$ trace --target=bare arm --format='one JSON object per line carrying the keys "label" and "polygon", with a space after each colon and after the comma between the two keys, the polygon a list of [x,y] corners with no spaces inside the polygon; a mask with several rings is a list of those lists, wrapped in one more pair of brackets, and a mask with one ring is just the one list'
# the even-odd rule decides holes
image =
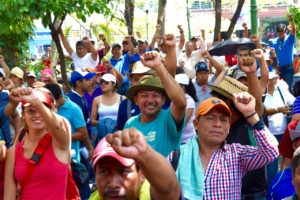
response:
{"label": "bare arm", "polygon": [[4,191],[4,200],[14,200],[16,199],[17,191],[17,183],[14,177],[14,172],[15,154],[15,146],[12,146],[9,150],[8,148],[7,155],[5,165],[5,172]]}
{"label": "bare arm", "polygon": [[174,170],[164,157],[151,148],[147,143],[143,135],[139,131],[134,128],[122,130],[113,134],[109,134],[106,138],[108,142],[112,145],[113,149],[120,155],[124,157],[130,158],[135,160],[136,164],[140,167],[144,175],[150,184],[150,192],[152,197],[157,200],[164,199],[169,199],[176,200],[180,198],[180,186],[175,174]]}
{"label": "bare arm", "polygon": [[201,51],[201,56],[209,60],[212,66],[215,67],[216,71],[216,76],[217,76],[223,71],[224,67],[224,66],[220,64],[211,56],[207,50],[203,50],[205,51]]}
{"label": "bare arm", "polygon": [[92,156],[93,154],[94,149],[92,145],[88,135],[87,129],[84,125],[84,127],[81,127],[76,129],[76,133],[74,134],[73,132],[72,136],[72,140],[78,140],[82,141],[87,148],[89,152],[89,155]]}
{"label": "bare arm", "polygon": [[64,47],[70,56],[72,55],[73,51],[73,50],[70,45],[69,40],[68,42],[67,37],[66,39],[62,30],[60,32],[60,37],[62,41]]}
{"label": "bare arm", "polygon": [[168,96],[172,102],[171,107],[172,116],[176,122],[177,123],[181,123],[184,117],[186,105],[186,99],[183,91],[180,87],[179,85],[171,75],[166,69],[162,63],[161,64],[160,58],[157,52],[148,52],[141,56],[141,62],[146,66],[155,70],[161,80],[162,84],[163,85]]}
{"label": "bare arm", "polygon": [[107,39],[104,34],[99,34],[99,37],[102,41],[104,45],[103,57],[104,56],[110,51],[110,46],[108,42],[107,43]]}
{"label": "bare arm", "polygon": [[[261,76],[260,81],[259,79],[262,95],[266,91],[269,79],[269,72],[268,67],[264,58],[263,53],[262,51],[261,53],[262,57],[261,55],[258,59],[260,64],[260,68]],[[258,50],[261,51],[263,50]],[[256,49],[255,51],[257,51]]]}
{"label": "bare arm", "polygon": [[243,23],[242,25],[244,29],[243,34],[244,39],[245,38],[249,38],[249,34],[248,27],[246,23]]}
{"label": "bare arm", "polygon": [[293,15],[291,14],[289,14],[288,16],[290,23],[291,29],[291,33],[294,37],[296,33],[296,25],[293,19]]}
{"label": "bare arm", "polygon": [[96,120],[98,109],[99,102],[100,100],[100,96],[97,97],[93,100],[91,114],[91,124],[92,126],[96,126],[98,123],[98,121]]}
{"label": "bare arm", "polygon": [[166,68],[171,75],[174,76],[175,76],[176,69],[177,63],[176,49],[176,45],[175,36],[171,34],[168,34],[163,36],[163,42],[168,48],[167,47],[166,61]]}
{"label": "bare arm", "polygon": [[96,61],[98,57],[98,53],[96,49],[92,43],[90,41],[88,37],[85,37],[82,39],[85,44],[86,44],[87,48],[89,51],[90,53],[91,51],[91,56],[94,61]]}
{"label": "bare arm", "polygon": [[178,27],[180,34],[180,40],[178,46],[178,47],[181,51],[185,43],[185,36],[184,31],[181,25],[176,26]]}
{"label": "bare arm", "polygon": [[3,69],[5,74],[6,74],[6,77],[8,77],[10,73],[10,69],[4,60],[4,56],[2,55],[0,55],[0,65],[1,65]]}
{"label": "bare arm", "polygon": [[[247,75],[248,88],[248,92],[255,98],[256,102],[256,111],[260,117],[263,113],[264,112],[262,100],[262,90],[261,90],[259,81],[256,74],[256,67],[257,69],[256,63],[256,59],[253,57],[247,57],[245,58],[238,58],[239,60],[239,66],[240,70],[245,72]],[[262,52],[255,51],[254,53],[252,54],[257,54]],[[259,56],[264,56],[260,54],[259,54]]]}
{"label": "bare arm", "polygon": [[160,34],[159,36],[160,33],[160,30],[161,28],[159,24],[156,25],[156,30],[151,41],[150,46],[151,50],[154,50],[155,48],[155,44],[159,38]]}

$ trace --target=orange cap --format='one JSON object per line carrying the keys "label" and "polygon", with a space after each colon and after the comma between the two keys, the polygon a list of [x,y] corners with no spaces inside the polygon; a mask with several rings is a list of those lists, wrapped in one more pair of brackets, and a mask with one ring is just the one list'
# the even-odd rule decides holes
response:
{"label": "orange cap", "polygon": [[225,102],[220,99],[215,97],[212,97],[207,99],[201,103],[199,105],[196,112],[196,119],[198,119],[200,115],[201,116],[206,115],[208,113],[214,108],[220,108],[218,109],[225,111],[230,117],[232,114],[229,108]]}

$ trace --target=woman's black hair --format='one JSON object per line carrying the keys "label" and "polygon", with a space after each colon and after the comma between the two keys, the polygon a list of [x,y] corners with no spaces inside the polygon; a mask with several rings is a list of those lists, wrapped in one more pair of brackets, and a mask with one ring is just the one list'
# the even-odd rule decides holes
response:
{"label": "woman's black hair", "polygon": [[185,91],[188,95],[192,97],[195,102],[199,102],[198,101],[196,94],[196,90],[193,83],[192,82],[190,78],[189,80],[189,84],[187,85],[181,85],[184,87]]}

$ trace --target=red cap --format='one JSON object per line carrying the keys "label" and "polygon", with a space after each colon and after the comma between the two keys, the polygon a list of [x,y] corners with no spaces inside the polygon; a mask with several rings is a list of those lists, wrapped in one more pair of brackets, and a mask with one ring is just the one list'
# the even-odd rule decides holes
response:
{"label": "red cap", "polygon": [[111,157],[119,161],[123,166],[128,167],[132,165],[135,161],[132,159],[127,158],[123,157],[116,153],[108,142],[107,142],[105,137],[100,140],[95,149],[93,157],[93,168],[95,168],[98,161],[103,158],[109,156],[107,157]]}
{"label": "red cap", "polygon": [[100,73],[107,73],[107,69],[101,64],[97,65],[95,69],[97,74]]}
{"label": "red cap", "polygon": [[[39,100],[47,106],[51,108],[53,108],[54,107],[53,102],[53,101],[50,94],[51,94],[50,91],[45,88],[35,88],[34,90],[33,88],[33,93],[37,96]],[[30,106],[30,103],[26,102],[27,101],[22,101],[22,107],[26,107]]]}

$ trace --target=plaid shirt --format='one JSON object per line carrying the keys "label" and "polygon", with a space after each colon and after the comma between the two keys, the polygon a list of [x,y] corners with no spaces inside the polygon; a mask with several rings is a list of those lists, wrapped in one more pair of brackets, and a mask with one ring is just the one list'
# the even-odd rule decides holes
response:
{"label": "plaid shirt", "polygon": [[[278,144],[275,138],[264,124],[262,120],[261,120],[251,128],[257,144],[257,146],[242,145],[237,143],[231,144],[225,144],[212,155],[204,175],[204,199],[209,200],[222,199],[226,200],[233,199],[241,199],[242,177],[249,171],[259,168],[272,161],[279,155],[277,146]],[[169,159],[173,159],[170,156]]]}

